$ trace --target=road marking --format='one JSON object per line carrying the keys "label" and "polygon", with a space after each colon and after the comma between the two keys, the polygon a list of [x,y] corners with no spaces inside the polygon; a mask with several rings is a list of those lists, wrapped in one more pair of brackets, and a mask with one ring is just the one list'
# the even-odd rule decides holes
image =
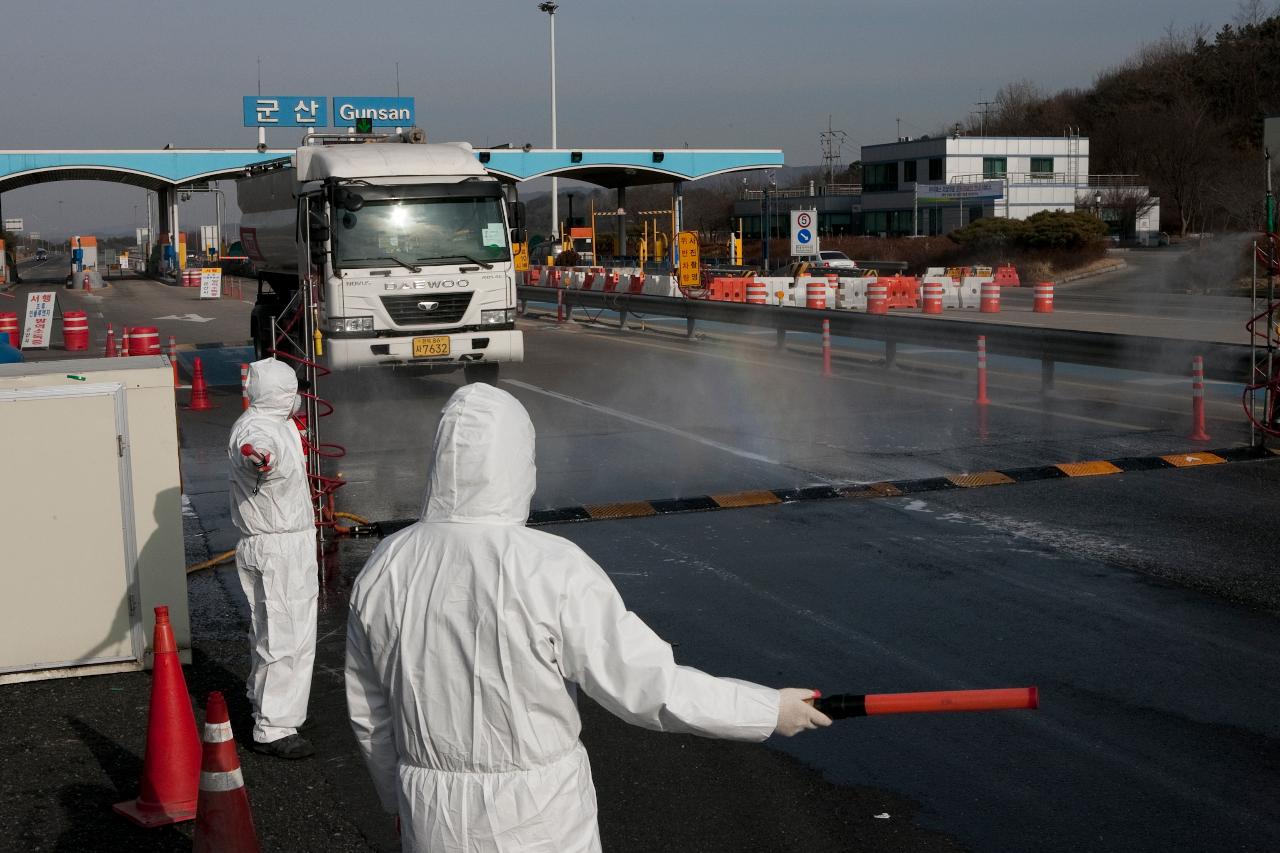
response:
{"label": "road marking", "polygon": [[1196,467],[1205,465],[1221,464],[1227,462],[1222,457],[1210,452],[1199,452],[1190,454],[1176,454],[1161,456],[1165,461],[1176,467]]}
{"label": "road marking", "polygon": [[170,320],[201,323],[205,323],[210,322],[216,319],[211,317],[204,317],[198,314],[192,313],[181,315],[170,315],[152,318],[155,320]]}
{"label": "road marking", "polygon": [[649,428],[687,439],[749,460],[786,468],[794,467],[773,458],[712,440],[700,435],[612,408],[513,379],[501,379],[502,384],[506,384],[546,396]]}
{"label": "road marking", "polygon": [[[989,407],[1037,414],[1141,432],[1154,432],[1157,428],[1062,412],[1054,412],[1041,408],[1004,403],[990,402]],[[911,393],[932,396],[969,403],[973,403],[973,397],[928,389],[918,388],[903,389],[900,384],[853,377],[837,372],[832,378],[842,381],[898,390],[907,390]],[[751,359],[706,352],[699,352],[704,356],[774,370],[781,370],[811,376],[816,372],[771,362],[762,362]],[[687,354],[689,349],[661,345],[647,341],[641,341],[624,337],[613,338],[630,344],[668,351]]]}

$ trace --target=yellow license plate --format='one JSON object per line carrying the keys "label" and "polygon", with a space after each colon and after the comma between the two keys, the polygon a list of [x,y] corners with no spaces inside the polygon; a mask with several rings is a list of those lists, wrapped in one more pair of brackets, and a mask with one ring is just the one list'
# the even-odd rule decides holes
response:
{"label": "yellow license plate", "polygon": [[414,337],[413,342],[413,357],[448,356],[451,350],[449,336],[434,336],[432,337]]}

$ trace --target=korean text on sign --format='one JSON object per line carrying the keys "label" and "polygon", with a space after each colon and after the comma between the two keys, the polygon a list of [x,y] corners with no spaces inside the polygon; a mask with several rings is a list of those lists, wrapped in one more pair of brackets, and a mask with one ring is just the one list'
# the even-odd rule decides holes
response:
{"label": "korean text on sign", "polygon": [[50,346],[50,335],[55,305],[56,295],[54,291],[28,293],[22,344],[22,348],[46,348]]}
{"label": "korean text on sign", "polygon": [[245,96],[243,100],[244,127],[325,127],[329,126],[328,99],[322,96]]}

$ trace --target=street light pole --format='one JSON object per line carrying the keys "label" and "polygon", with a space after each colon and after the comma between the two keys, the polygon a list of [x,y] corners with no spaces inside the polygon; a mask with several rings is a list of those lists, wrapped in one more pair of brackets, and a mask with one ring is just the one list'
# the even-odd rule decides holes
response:
{"label": "street light pole", "polygon": [[[557,127],[556,64],[555,59],[555,13],[559,7],[557,3],[549,1],[538,3],[538,10],[548,13],[550,21],[551,94],[551,135],[552,149],[558,148]],[[552,228],[552,236],[559,236],[560,225],[558,215],[558,181],[557,177],[552,177],[551,184],[552,202],[551,206]]]}

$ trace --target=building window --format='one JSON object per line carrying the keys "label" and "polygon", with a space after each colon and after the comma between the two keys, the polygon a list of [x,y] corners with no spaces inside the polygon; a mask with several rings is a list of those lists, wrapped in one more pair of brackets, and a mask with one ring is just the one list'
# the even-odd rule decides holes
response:
{"label": "building window", "polygon": [[982,205],[973,205],[968,208],[968,222],[974,222],[982,218],[984,214],[984,209]]}
{"label": "building window", "polygon": [[944,181],[944,162],[943,158],[930,158],[928,162],[928,176],[930,181]]}
{"label": "building window", "polygon": [[1052,178],[1054,171],[1054,158],[1050,157],[1032,157],[1030,161],[1030,170],[1032,179],[1047,179]]}
{"label": "building window", "polygon": [[983,177],[987,179],[1001,179],[1005,177],[1007,173],[1007,159],[1004,157],[983,157]]}
{"label": "building window", "polygon": [[909,183],[913,183],[917,181],[917,160],[908,160],[903,162],[903,181]]}
{"label": "building window", "polygon": [[898,190],[898,162],[863,165],[863,192],[894,191]]}

